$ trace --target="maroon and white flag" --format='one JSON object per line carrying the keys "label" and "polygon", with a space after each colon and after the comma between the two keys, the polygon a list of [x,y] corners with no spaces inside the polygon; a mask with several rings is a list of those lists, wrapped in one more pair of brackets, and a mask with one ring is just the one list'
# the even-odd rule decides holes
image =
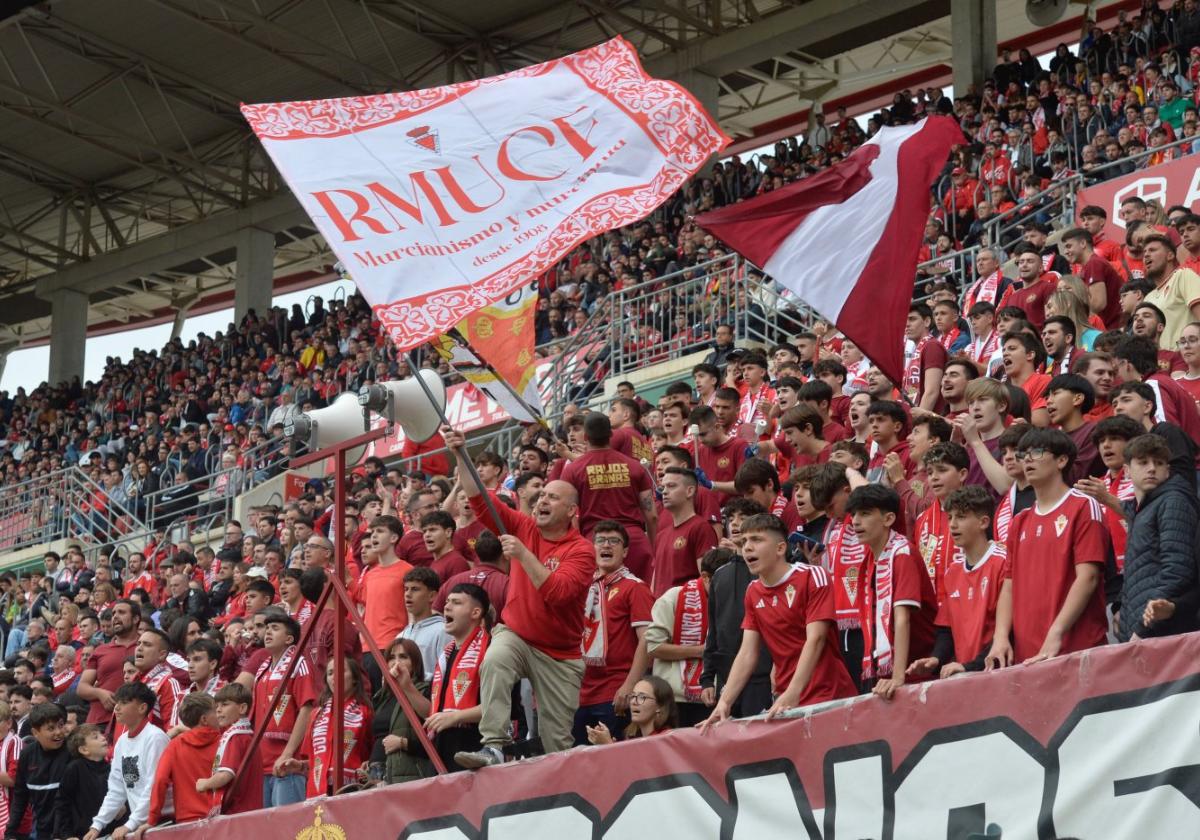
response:
{"label": "maroon and white flag", "polygon": [[895,383],[901,383],[904,373],[904,326],[912,297],[921,235],[930,211],[930,187],[954,145],[965,142],[957,123],[949,117],[933,116],[912,125],[884,128],[844,161],[817,174],[760,197],[700,215],[696,223],[732,247],[835,324]]}
{"label": "maroon and white flag", "polygon": [[496,303],[554,265],[581,240],[646,217],[730,140],[682,86],[646,76],[630,43],[618,38],[587,50],[496,77],[425,90],[337,99],[242,106],[242,111],[289,186],[374,309],[399,349],[411,348],[445,332],[478,309]]}

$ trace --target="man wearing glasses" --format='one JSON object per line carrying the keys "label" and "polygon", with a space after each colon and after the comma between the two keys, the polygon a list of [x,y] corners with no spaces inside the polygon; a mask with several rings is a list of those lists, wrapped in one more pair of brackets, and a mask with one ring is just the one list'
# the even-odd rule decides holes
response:
{"label": "man wearing glasses", "polygon": [[582,651],[586,667],[579,695],[579,707],[575,714],[572,732],[575,745],[588,744],[587,727],[602,724],[619,740],[624,727],[618,718],[627,717],[631,694],[635,686],[649,668],[649,658],[644,637],[652,619],[653,597],[648,586],[624,566],[629,534],[622,524],[612,520],[602,520],[594,526],[592,538],[595,547],[596,571],[586,600]]}
{"label": "man wearing glasses", "polygon": [[1035,493],[1035,504],[1014,516],[1006,539],[1009,564],[997,609],[996,629],[986,668],[1002,667],[1016,662],[1028,664],[1104,644],[1107,630],[1103,582],[1106,567],[1112,562],[1112,548],[1099,502],[1068,486],[1065,479],[1076,456],[1076,446],[1065,432],[1055,429],[1033,429],[1022,436],[1016,454],[1026,478]]}

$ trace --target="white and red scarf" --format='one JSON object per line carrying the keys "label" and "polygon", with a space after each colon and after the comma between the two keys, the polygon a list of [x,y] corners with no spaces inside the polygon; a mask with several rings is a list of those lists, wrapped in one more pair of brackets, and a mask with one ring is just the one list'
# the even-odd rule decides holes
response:
{"label": "white and red scarf", "polygon": [[892,530],[879,557],[874,557],[868,548],[866,552],[868,578],[873,584],[866,587],[861,600],[860,616],[864,646],[862,674],[865,679],[890,676],[892,672],[893,606],[893,567],[896,554],[912,551],[908,538]]}
{"label": "white and red scarf", "polygon": [[190,687],[189,693],[199,691],[215,697],[216,692],[229,683],[218,674],[214,673],[206,683],[202,687],[193,682]]}
{"label": "white and red scarf", "polygon": [[826,549],[824,566],[836,582],[834,597],[835,616],[840,630],[856,629],[860,626],[859,607],[863,571],[866,549],[859,540],[851,525],[850,517],[846,516],[840,521],[831,521],[826,531],[825,538]]}
{"label": "white and red scarf", "polygon": [[159,663],[148,672],[140,677],[140,681],[149,687],[156,695],[155,707],[152,713],[160,726],[165,729],[176,724],[175,716],[179,702],[175,702],[171,720],[164,719],[161,704],[160,689],[167,680],[174,678],[174,671],[165,663]]}
{"label": "white and red scarf", "polygon": [[595,578],[589,588],[585,602],[583,635],[581,641],[581,651],[586,666],[603,667],[606,663],[608,641],[606,612],[609,589],[623,579],[640,580],[631,572],[623,566],[608,575]]}
{"label": "white and red scarf", "polygon": [[[674,615],[673,644],[687,646],[704,645],[708,627],[707,592],[700,579],[696,578],[687,582],[680,587]],[[702,658],[680,660],[683,689],[685,700],[689,702],[699,701],[701,693],[700,677],[702,668]]]}
{"label": "white and red scarf", "polygon": [[51,675],[54,696],[57,697],[64,693],[71,685],[80,672],[74,668],[69,668],[62,672]]}
{"label": "white and red scarf", "polygon": [[949,532],[948,518],[940,503],[936,500],[918,517],[914,531],[918,550],[940,601],[942,594],[942,581],[946,570],[953,559],[955,548]]}
{"label": "white and red scarf", "polygon": [[904,382],[904,388],[912,395],[919,396],[916,392],[920,385],[921,361],[923,349],[929,342],[933,340],[932,336],[927,335],[915,344],[915,349],[906,366]]}
{"label": "white and red scarf", "polygon": [[[310,777],[315,790],[325,792],[327,782],[326,770],[332,767],[332,739],[330,735],[330,725],[332,714],[332,698],[319,709],[313,723],[312,736],[312,754],[310,758]],[[356,699],[350,698],[345,701],[343,712],[343,779],[334,783],[335,789],[353,781],[359,765],[351,763],[350,759],[361,737],[365,736],[364,727],[371,717]]]}
{"label": "white and red scarf", "polygon": [[[454,642],[449,643],[435,668],[431,692],[432,707],[431,713],[449,709],[463,710],[472,708],[480,704],[479,668],[490,642],[490,634],[481,624],[469,636],[459,652]],[[448,690],[443,698],[442,684],[445,677],[444,670],[448,665],[450,669]]]}
{"label": "white and red scarf", "polygon": [[295,619],[302,628],[312,619],[313,611],[315,605],[311,602],[305,599],[294,613],[291,613],[291,617]]}
{"label": "white and red scarf", "polygon": [[995,536],[998,541],[1005,542],[1008,536],[1009,528],[1013,519],[1017,488],[1015,481],[997,506],[995,517]]}
{"label": "white and red scarf", "polygon": [[[254,728],[249,719],[245,717],[240,719],[222,732],[214,755],[212,767],[212,775],[219,770],[224,769],[236,774],[239,768],[226,766],[224,762],[225,753],[230,743],[235,736],[242,735],[253,737]],[[232,792],[232,785],[219,789],[209,791],[210,808],[208,816],[215,816],[219,814],[223,799],[227,792]]]}
{"label": "white and red scarf", "polygon": [[752,392],[748,390],[739,403],[738,424],[750,424],[758,420],[766,420],[766,416],[761,407],[762,401],[770,398],[770,384],[765,382]]}
{"label": "white and red scarf", "polygon": [[1068,348],[1061,362],[1048,357],[1045,364],[1046,368],[1045,373],[1051,376],[1070,373],[1070,367],[1075,357],[1075,348]]}
{"label": "white and red scarf", "polygon": [[980,365],[986,366],[999,349],[1000,343],[999,332],[993,328],[985,338],[974,338],[970,346],[969,352],[971,360]]}

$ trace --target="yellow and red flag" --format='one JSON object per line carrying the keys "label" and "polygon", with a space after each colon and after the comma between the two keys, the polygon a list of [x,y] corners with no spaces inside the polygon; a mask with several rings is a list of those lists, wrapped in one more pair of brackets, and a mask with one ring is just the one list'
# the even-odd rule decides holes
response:
{"label": "yellow and red flag", "polygon": [[537,364],[534,327],[535,307],[538,295],[537,281],[533,280],[526,283],[496,303],[480,309],[461,321],[455,328],[467,346],[446,335],[437,338],[438,351],[468,381],[505,409],[513,419],[524,422],[537,422],[542,411],[541,399],[535,376]]}

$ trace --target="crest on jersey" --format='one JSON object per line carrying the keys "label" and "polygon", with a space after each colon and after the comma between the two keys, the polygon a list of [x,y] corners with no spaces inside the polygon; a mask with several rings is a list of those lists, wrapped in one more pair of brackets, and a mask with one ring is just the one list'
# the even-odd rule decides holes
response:
{"label": "crest on jersey", "polygon": [[1064,514],[1060,514],[1054,521],[1054,525],[1056,533],[1056,536],[1061,537],[1063,534],[1068,524],[1068,519]]}
{"label": "crest on jersey", "polygon": [[791,608],[794,602],[796,594],[796,590],[794,586],[789,583],[784,591],[786,601],[789,608]]}
{"label": "crest on jersey", "polygon": [[718,468],[724,469],[729,467],[731,463],[729,458],[723,456],[717,460],[717,464]]}
{"label": "crest on jersey", "polygon": [[679,536],[674,540],[673,544],[673,548],[677,551],[686,547],[686,540],[683,536]]}

